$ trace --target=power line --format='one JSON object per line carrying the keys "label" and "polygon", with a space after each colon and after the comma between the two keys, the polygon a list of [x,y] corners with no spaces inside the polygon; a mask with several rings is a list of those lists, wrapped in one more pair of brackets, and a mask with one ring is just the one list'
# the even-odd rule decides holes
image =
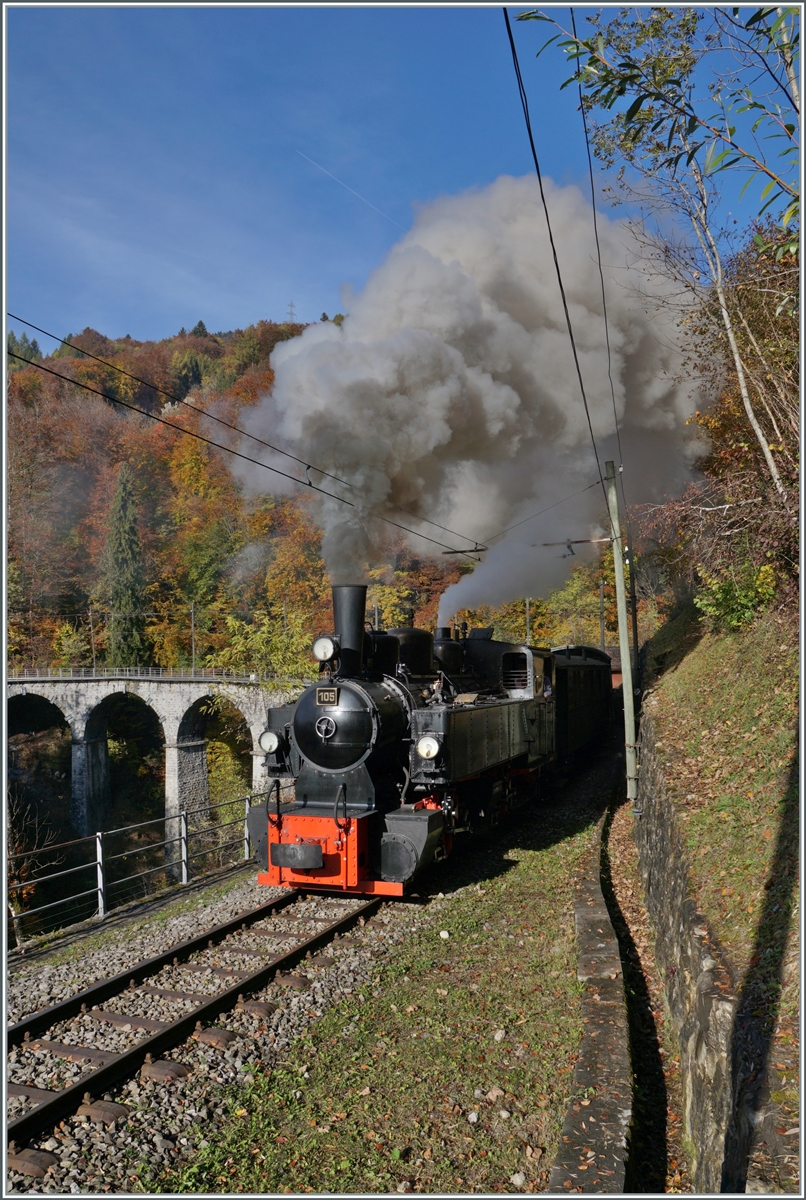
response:
{"label": "power line", "polygon": [[349,482],[316,467],[302,459],[215,415],[149,381],[145,380],[121,367],[77,346],[73,343],[9,312],[7,315],[12,319],[18,321],[89,358],[151,389],[167,399],[191,409],[204,417],[255,441],[259,444],[295,461],[309,470],[314,469],[320,474],[348,486],[352,486]]}
{"label": "power line", "polygon": [[[605,285],[598,228],[594,176],[586,112],[583,99],[580,77],[577,78],[578,89],[589,172],[594,234],[601,287],[606,344],[607,351],[608,377],[610,387],[619,454],[619,463],[623,468],[623,459],[612,371],[612,362]],[[577,35],[573,7],[570,11],[574,39]],[[623,470],[622,472],[622,494],[623,492]]]}
{"label": "power line", "polygon": [[595,439],[571,320],[554,238],[537,154],[532,131],[527,98],[507,10],[505,6],[503,10],[517,82],[531,150],[537,176],[542,204],[546,220],[550,244],[566,322],[579,384],[603,495],[606,503],[607,496]]}
{"label": "power line", "polygon": [[[581,77],[577,73],[577,82],[589,170],[594,233],[601,286],[608,364],[608,377],[610,386],[619,456],[619,479],[625,515],[624,530],[627,539],[630,589],[632,604],[633,637],[636,660],[636,668],[638,672],[638,632],[634,550],[633,550],[624,482],[623,458],[611,366],[611,352],[606,300],[606,295],[599,238],[594,178],[587,120],[581,85]],[[573,6],[570,11],[574,39],[577,35]]]}
{"label": "power line", "polygon": [[198,434],[162,417],[157,416],[115,396],[104,392],[85,383],[71,378],[44,366],[37,362],[31,362],[8,350],[8,356],[24,362],[67,383],[74,385],[139,414],[228,453],[259,466],[301,485],[306,486],[354,507],[352,502],[328,492],[307,480],[303,481],[296,477]]}
{"label": "power line", "polygon": [[528,522],[577,496],[581,495],[599,485],[600,479],[590,485],[534,513],[486,539],[487,542],[492,541],[506,533]]}
{"label": "power line", "polygon": [[[7,612],[35,613],[39,615],[48,614],[67,617],[79,617],[91,615],[108,616],[115,616],[131,618],[143,616],[161,616],[168,615],[155,611],[140,611],[128,613],[114,612],[98,608],[76,609],[67,611],[61,608],[49,608],[41,606],[25,605],[23,606],[7,606]],[[190,612],[190,607],[171,610],[175,612]]]}
{"label": "power line", "polygon": [[[357,510],[357,505],[349,500],[315,485],[309,480],[301,480],[294,476],[194,432],[162,417],[158,416],[82,382],[71,379],[36,362],[31,362],[12,352],[7,350],[9,356],[36,368],[59,379],[103,398],[111,403],[120,405],[155,422],[166,426],[224,452],[265,469],[291,481],[301,487],[306,487]],[[412,536],[417,537],[438,546],[473,558],[473,551],[458,551],[448,545],[417,531],[412,530],[393,520],[370,510],[369,515]]]}
{"label": "power line", "polygon": [[[39,606],[8,606],[6,612],[58,616],[66,619],[94,617],[105,618],[103,617],[134,619],[145,618],[158,618],[169,621],[174,614],[191,614],[191,607],[178,607],[165,612],[144,610],[129,612],[120,612],[95,608],[67,610],[59,608],[50,608]],[[202,609],[195,607],[196,617],[212,614],[214,621],[232,615],[229,611],[218,611],[210,609]]]}
{"label": "power line", "polygon": [[[153,383],[133,374],[125,369],[75,345],[69,341],[9,312],[8,316],[95,361],[149,388],[168,399],[189,408],[200,415],[248,438],[263,446],[304,466],[307,471],[314,470],[319,474],[354,490],[358,490],[352,483],[320,468],[265,440],[165,390]],[[474,553],[479,545],[478,541],[409,510],[396,505],[395,509],[451,535],[474,543]],[[31,365],[37,365],[25,359]]]}

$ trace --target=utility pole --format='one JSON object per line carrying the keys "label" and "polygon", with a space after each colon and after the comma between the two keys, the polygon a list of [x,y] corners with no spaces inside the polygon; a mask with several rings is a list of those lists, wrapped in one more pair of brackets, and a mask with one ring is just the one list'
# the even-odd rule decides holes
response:
{"label": "utility pole", "polygon": [[192,648],[192,674],[195,675],[195,660],[196,656],[195,645],[195,603],[192,601],[191,608],[191,626]]}
{"label": "utility pole", "polygon": [[288,323],[295,323],[296,315],[293,299],[289,301],[288,309],[287,318]]}
{"label": "utility pole", "polygon": [[605,619],[604,596],[604,578],[600,577],[600,644],[603,652],[605,649]]}
{"label": "utility pole", "polygon": [[526,642],[527,648],[530,644],[530,599],[528,596],[526,599]]}
{"label": "utility pole", "polygon": [[618,616],[619,638],[622,672],[627,788],[627,795],[633,806],[633,812],[639,816],[636,806],[637,794],[637,773],[634,699],[626,600],[626,593],[619,512],[614,463],[610,460],[606,465],[607,499],[613,538],[614,566]]}
{"label": "utility pole", "polygon": [[92,609],[90,604],[89,611],[89,620],[91,640],[93,667],[94,672],[96,668],[96,654],[94,633],[92,613]]}
{"label": "utility pole", "polygon": [[640,689],[641,685],[640,676],[637,607],[635,580],[635,570],[634,551],[633,547],[625,545],[625,559],[629,569],[629,579],[631,615],[634,656],[633,666],[635,674],[635,682],[636,688]]}

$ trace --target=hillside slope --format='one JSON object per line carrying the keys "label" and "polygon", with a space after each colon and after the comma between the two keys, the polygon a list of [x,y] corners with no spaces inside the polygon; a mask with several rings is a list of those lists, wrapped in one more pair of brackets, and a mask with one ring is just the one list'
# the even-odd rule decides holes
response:
{"label": "hillside slope", "polygon": [[690,892],[721,943],[747,1010],[771,1040],[771,1062],[784,1084],[774,1098],[795,1117],[798,1111],[799,945],[798,647],[796,615],[770,611],[742,629],[725,635],[706,632],[691,608],[660,631],[647,647],[648,672],[664,672],[650,683],[646,706],[655,727],[656,751],[663,762],[667,787],[678,811],[690,856]]}

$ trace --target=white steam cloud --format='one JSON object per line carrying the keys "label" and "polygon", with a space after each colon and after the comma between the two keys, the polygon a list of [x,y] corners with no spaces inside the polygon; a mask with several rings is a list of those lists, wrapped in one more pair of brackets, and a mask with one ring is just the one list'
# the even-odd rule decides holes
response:
{"label": "white steam cloud", "polygon": [[[421,211],[414,226],[371,276],[362,294],[351,298],[343,327],[322,323],[274,350],[275,388],[250,415],[250,429],[266,437],[268,429],[301,458],[350,482],[349,489],[312,471],[310,479],[356,503],[355,509],[321,496],[317,500],[325,558],[333,583],[361,581],[385,528],[371,514],[382,514],[453,547],[491,544],[484,562],[443,596],[441,622],[461,608],[539,594],[560,581],[569,564],[541,543],[591,536],[604,520],[604,501],[598,485],[488,544],[493,535],[596,481],[597,469],[567,333],[536,179],[503,177],[483,190],[438,200]],[[677,379],[681,364],[673,312],[645,296],[647,285],[626,225],[600,216],[600,235],[607,293],[613,380],[629,503],[647,500],[681,484],[691,457],[684,423],[692,408],[690,388]],[[606,458],[618,459],[599,278],[589,203],[575,187],[559,188],[546,183],[547,198],[602,467]],[[465,534],[465,541],[401,512],[401,508]],[[414,537],[413,548],[439,554],[440,548]]]}

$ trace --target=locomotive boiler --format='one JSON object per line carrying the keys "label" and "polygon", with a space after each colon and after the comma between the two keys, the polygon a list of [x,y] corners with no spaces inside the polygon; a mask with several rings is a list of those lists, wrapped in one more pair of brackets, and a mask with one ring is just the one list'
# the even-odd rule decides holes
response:
{"label": "locomotive boiler", "polygon": [[[321,667],[319,677],[294,703],[271,711],[259,744],[266,754],[268,775],[276,782],[265,805],[249,811],[249,833],[260,869],[258,883],[296,888],[400,896],[422,868],[450,854],[455,833],[495,824],[507,811],[539,796],[541,774],[556,760],[573,756],[609,730],[611,719],[610,658],[599,650],[575,646],[546,650],[494,641],[491,628],[464,630],[459,638],[443,627],[432,633],[412,627],[381,631],[365,627],[366,586],[333,587],[334,633],[316,638],[312,650]],[[293,783],[293,799],[284,799],[280,783]]]}

